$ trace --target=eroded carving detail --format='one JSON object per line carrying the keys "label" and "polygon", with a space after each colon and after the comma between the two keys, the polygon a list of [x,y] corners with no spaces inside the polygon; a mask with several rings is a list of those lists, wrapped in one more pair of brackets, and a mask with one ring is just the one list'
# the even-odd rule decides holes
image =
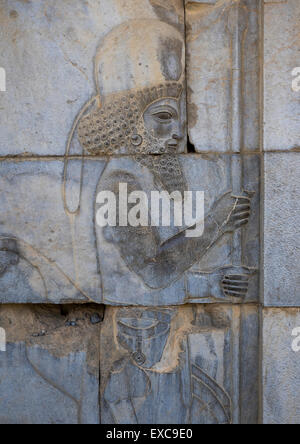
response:
{"label": "eroded carving detail", "polygon": [[[127,40],[122,39],[123,25],[108,35],[97,53],[95,61],[95,80],[98,92],[92,105],[88,104],[74,127],[82,147],[83,154],[111,156],[108,164],[98,183],[97,193],[103,190],[116,192],[122,182],[128,184],[128,194],[132,191],[188,191],[188,186],[178,154],[181,148],[184,132],[181,104],[184,81],[183,56],[183,38],[175,29],[157,21],[143,22],[145,32],[154,32],[155,40],[143,45],[143,57],[147,54],[150,61],[155,45],[157,54],[161,54],[170,47],[177,49],[169,53],[169,60],[157,58],[144,69],[140,54],[132,50],[135,44],[138,49],[140,43],[132,36]],[[136,277],[128,277],[127,282],[137,281],[138,291],[127,287],[122,295],[114,295],[110,284],[103,283],[104,293],[104,302],[125,303],[133,302],[125,292],[136,294],[135,303],[142,303],[143,293],[170,288],[184,277],[185,273],[215,246],[227,233],[239,231],[249,221],[252,195],[239,188],[234,196],[230,193],[220,197],[205,219],[205,234],[199,239],[187,239],[183,230],[170,229],[167,235],[155,227],[118,227],[101,230],[96,228],[98,254],[103,281],[109,279],[105,263],[107,255],[103,251],[103,244],[113,244],[119,252],[124,265],[118,264],[119,259],[112,254],[108,261],[119,270],[126,264],[128,274],[135,273]],[[218,299],[243,297],[247,295],[249,278],[254,271],[244,266],[242,274],[235,273],[232,278],[226,274],[220,278],[218,290],[208,295],[206,289],[199,288],[199,297],[210,297]],[[127,80],[128,72],[119,72],[117,84],[113,84],[106,70],[112,56],[117,54],[122,58],[128,55],[131,78]],[[182,303],[189,299],[185,293],[175,297],[174,303]],[[142,23],[128,22],[126,33],[139,27]],[[157,295],[149,298],[151,305],[157,305]],[[119,91],[125,83],[136,88]],[[114,157],[120,154],[129,154],[129,159]],[[66,158],[66,170],[68,167],[68,150]],[[66,210],[70,206],[66,198]],[[167,71],[164,63],[169,63]],[[165,302],[162,295],[160,303]],[[236,263],[236,268],[243,264]],[[156,82],[159,77],[162,83]],[[142,281],[142,287],[137,279]],[[219,275],[217,268],[215,275]]]}
{"label": "eroded carving detail", "polygon": [[0,236],[0,276],[1,276],[6,272],[9,267],[13,265],[17,265],[19,262],[19,258],[17,244],[13,239],[5,238],[1,238]]}
{"label": "eroded carving detail", "polygon": [[[64,208],[69,218],[74,246],[76,242],[76,218],[80,213],[80,206],[83,187],[84,162],[86,156],[106,156],[107,164],[90,198],[94,200],[97,193],[104,190],[116,192],[120,183],[128,183],[128,194],[132,191],[186,191],[192,186],[188,173],[184,171],[184,156],[178,156],[182,151],[185,129],[185,119],[182,105],[184,97],[184,42],[182,34],[175,28],[157,20],[131,21],[118,27],[109,34],[101,45],[95,57],[95,74],[96,94],[83,108],[74,123],[67,145],[63,185]],[[239,187],[233,194],[225,179],[223,186],[212,196],[205,220],[205,232],[201,238],[185,238],[186,225],[181,231],[176,227],[119,227],[100,229],[96,224],[94,215],[90,214],[90,222],[94,227],[95,242],[91,241],[98,275],[102,277],[102,284],[98,281],[94,285],[102,288],[102,301],[109,304],[142,305],[160,305],[181,304],[199,299],[230,301],[243,300],[247,295],[254,269],[250,267],[243,267],[242,256],[229,273],[233,261],[230,257],[224,274],[220,274],[220,263],[208,272],[197,269],[202,281],[196,290],[197,296],[189,287],[191,268],[196,265],[222,242],[226,242],[228,233],[239,232],[248,222],[251,215],[252,197]],[[52,301],[59,290],[66,300],[91,300],[88,291],[80,288],[81,283],[76,274],[81,260],[74,251],[74,275],[71,280],[63,270],[33,247],[17,239],[16,246],[23,254],[22,259],[31,261],[31,269],[39,274],[36,292],[44,295],[45,300]],[[16,259],[0,245],[0,278],[12,270]],[[72,176],[72,162],[70,158],[76,151],[81,150],[82,163],[79,177]],[[147,34],[153,36],[153,40],[143,42],[142,53],[140,40],[141,29]],[[117,70],[117,56],[128,62],[128,69]],[[113,57],[114,69],[108,70]],[[97,294],[97,301],[101,303],[101,295]],[[71,183],[69,196],[66,190]]]}
{"label": "eroded carving detail", "polygon": [[94,306],[77,307],[71,305],[64,308],[64,314],[61,313],[61,307],[51,306],[31,306],[27,305],[7,306],[2,305],[0,309],[0,321],[7,331],[8,341],[7,352],[1,356],[0,377],[0,392],[1,396],[0,415],[0,424],[54,424],[66,423],[77,424],[99,424],[98,390],[99,372],[99,344],[100,324],[94,324],[91,320],[92,316],[101,317],[103,308]]}
{"label": "eroded carving detail", "polygon": [[79,139],[84,149],[90,154],[95,155],[132,154],[161,154],[174,152],[165,142],[145,127],[144,118],[144,112],[150,105],[162,99],[174,98],[179,101],[182,91],[182,85],[177,83],[166,83],[156,87],[148,88],[135,92],[121,93],[107,97],[104,105],[83,117],[78,126],[78,131]]}
{"label": "eroded carving detail", "polygon": [[180,325],[177,333],[180,340],[176,348],[172,348],[172,361],[177,355],[177,360],[169,370],[164,367],[168,358],[164,362],[164,357],[176,332],[171,332],[171,324],[178,314],[178,309],[125,309],[116,310],[115,317],[118,345],[122,358],[114,362],[103,391],[103,409],[102,422],[127,423],[135,424],[142,423],[171,423],[228,424],[232,422],[232,409],[230,397],[220,382],[223,350],[228,340],[225,333],[229,326],[226,319],[224,324],[215,318],[214,322],[218,324],[218,329],[204,332],[205,320],[196,320],[193,325]]}
{"label": "eroded carving detail", "polygon": [[[12,236],[7,236],[0,235],[0,279],[3,279],[1,286],[3,292],[7,302],[11,298],[7,296],[12,292],[14,302],[25,302],[17,298],[23,298],[29,291],[30,297],[43,298],[44,302],[57,302],[58,292],[63,291],[63,297],[59,300],[72,301],[81,300],[86,301],[90,300],[79,288],[75,282],[66,275],[62,269],[30,245],[22,240]],[[11,272],[7,283],[4,279]],[[16,280],[20,287],[16,285]],[[19,294],[22,290],[23,294]]]}

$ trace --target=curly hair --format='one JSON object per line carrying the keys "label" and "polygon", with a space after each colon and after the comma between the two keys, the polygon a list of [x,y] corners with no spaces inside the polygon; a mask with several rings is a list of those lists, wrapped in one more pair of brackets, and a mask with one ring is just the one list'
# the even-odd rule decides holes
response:
{"label": "curly hair", "polygon": [[143,117],[144,112],[149,105],[160,99],[167,98],[179,99],[182,93],[183,88],[181,84],[176,82],[170,82],[156,87],[148,88],[134,92],[131,91],[107,96],[105,101],[101,107],[95,108],[81,119],[78,126],[78,134],[79,140],[84,150],[93,155],[134,154],[159,154],[168,153],[168,149],[163,142],[146,129],[144,124]]}

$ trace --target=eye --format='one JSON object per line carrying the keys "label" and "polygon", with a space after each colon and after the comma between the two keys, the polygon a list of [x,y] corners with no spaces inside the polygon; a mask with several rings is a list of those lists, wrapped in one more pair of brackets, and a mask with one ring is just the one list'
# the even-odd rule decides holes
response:
{"label": "eye", "polygon": [[169,123],[173,118],[173,116],[170,112],[166,111],[158,111],[160,112],[155,112],[152,114],[157,121],[165,123]]}

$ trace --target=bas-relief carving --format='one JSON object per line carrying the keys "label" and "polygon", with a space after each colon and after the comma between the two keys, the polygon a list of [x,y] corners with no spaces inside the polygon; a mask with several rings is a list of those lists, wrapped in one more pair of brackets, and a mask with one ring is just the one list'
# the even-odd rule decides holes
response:
{"label": "bas-relief carving", "polygon": [[[13,0],[13,2],[5,0],[1,6],[0,48],[9,83],[6,93],[1,95],[1,106],[5,111],[1,112],[0,131],[1,135],[0,148],[0,156],[15,155],[22,157],[26,155],[39,156],[63,156],[65,151],[65,142],[75,117],[81,107],[93,93],[94,87],[92,61],[98,45],[107,33],[120,24],[132,19],[160,19],[175,26],[183,32],[184,24],[184,13],[183,4],[181,0],[102,0],[89,0],[88,5],[80,0],[72,0],[72,8],[68,3],[56,0],[49,5],[40,0],[34,2]],[[23,36],[21,40],[16,37],[16,32]]]}
{"label": "bas-relief carving", "polygon": [[[95,81],[98,94],[89,101],[80,113],[73,126],[67,145],[63,178],[63,191],[64,209],[71,225],[73,256],[76,248],[80,250],[76,233],[76,225],[82,214],[85,173],[88,162],[84,156],[110,156],[98,183],[88,199],[95,199],[95,194],[102,190],[117,190],[119,182],[125,182],[134,190],[150,191],[154,190],[183,191],[194,185],[190,173],[183,168],[189,160],[178,156],[184,148],[184,107],[182,102],[184,86],[184,42],[182,36],[174,27],[154,20],[128,22],[110,33],[101,45],[95,57]],[[51,281],[55,283],[54,290],[60,289],[62,300],[83,299],[115,304],[167,305],[188,302],[190,293],[192,302],[209,302],[217,300],[236,302],[245,300],[250,286],[253,290],[249,300],[257,299],[256,289],[253,283],[257,281],[256,263],[244,262],[241,253],[241,233],[251,217],[251,203],[254,192],[243,192],[243,184],[240,180],[216,177],[220,170],[210,170],[211,177],[205,172],[206,158],[196,158],[205,177],[200,181],[198,190],[205,188],[210,200],[205,222],[205,234],[200,238],[188,239],[176,229],[164,230],[122,227],[101,230],[97,227],[91,212],[89,225],[95,230],[94,261],[101,277],[102,299],[93,296],[90,288],[86,289],[76,273],[75,278],[35,250],[36,259],[34,263],[30,263],[30,251],[33,247],[17,236],[5,234],[1,245],[3,276],[17,264],[10,262],[11,253],[18,255],[22,249],[23,259],[33,266],[31,272],[38,272],[41,282],[35,287],[42,286],[45,295],[42,300],[51,300]],[[239,252],[226,257],[226,261],[210,267],[198,268],[197,279],[193,273],[191,284],[186,272],[198,263],[205,260],[233,232],[239,233],[233,237],[233,244],[226,247]],[[141,31],[154,36],[149,46],[138,38]],[[79,147],[82,153],[82,162],[71,158]],[[119,69],[119,59],[126,61],[126,72]],[[75,268],[80,270],[80,255],[77,255]],[[217,190],[213,189],[215,181],[224,183]],[[225,158],[221,167],[231,169]],[[14,243],[15,247],[11,252],[6,246]],[[238,165],[239,159],[232,158],[232,163]],[[131,157],[117,157],[125,154]],[[51,274],[58,276],[51,280]],[[48,267],[42,265],[48,261]]]}
{"label": "bas-relief carving", "polygon": [[17,305],[0,306],[0,326],[5,329],[7,341],[6,352],[1,354],[0,377],[0,424],[99,424],[99,406],[98,402],[99,382],[99,340],[101,320],[103,316],[102,306],[88,306],[80,307],[68,305],[62,311],[60,307]]}
{"label": "bas-relief carving", "polygon": [[[92,258],[90,253],[95,250],[92,218],[93,210],[93,198],[98,178],[105,165],[105,160],[100,160],[85,166],[82,212],[72,226],[72,219],[65,213],[61,193],[61,186],[64,163],[60,161],[5,161],[0,163],[1,212],[1,229],[0,233],[1,267],[0,279],[1,303],[51,303],[78,302],[101,302],[101,286],[96,257]],[[74,166],[81,165],[81,161],[77,160]],[[78,184],[74,180],[73,187]]]}
{"label": "bas-relief carving", "polygon": [[[68,217],[64,211],[63,202],[60,196],[60,178],[63,173],[63,162],[5,162],[1,164],[1,169],[4,173],[0,181],[5,191],[2,196],[10,197],[1,203],[5,216],[2,228],[8,234],[14,226],[14,236],[6,234],[1,237],[1,260],[2,270],[0,278],[3,302],[53,302],[92,301],[101,302],[101,276],[105,286],[113,286],[105,290],[108,297],[115,294],[122,300],[117,291],[139,285],[140,297],[133,291],[127,291],[127,303],[131,303],[130,296],[136,297],[133,303],[146,303],[148,297],[151,304],[175,303],[175,297],[180,297],[182,301],[187,297],[195,301],[208,302],[212,300],[212,296],[223,301],[225,296],[222,290],[222,279],[229,274],[246,275],[239,280],[246,279],[245,286],[250,285],[247,296],[232,301],[241,300],[245,301],[256,300],[257,292],[254,284],[257,278],[254,274],[247,283],[247,275],[252,274],[257,265],[257,227],[257,203],[253,207],[253,212],[248,225],[244,228],[243,251],[244,262],[248,266],[244,269],[230,266],[231,256],[231,233],[226,234],[208,251],[201,261],[196,262],[184,275],[186,287],[177,282],[169,288],[152,292],[152,296],[144,296],[146,291],[134,273],[129,274],[126,269],[126,262],[120,257],[119,250],[120,246],[114,238],[99,242],[98,238],[100,266],[98,269],[93,219],[94,205],[98,182],[105,164],[102,159],[85,160],[81,205],[79,214]],[[228,158],[221,156],[217,161],[212,157],[198,156],[182,156],[178,158],[180,167],[189,189],[204,189],[206,193],[206,205],[208,214],[225,190],[230,191],[230,179],[228,172]],[[148,168],[141,168],[138,178],[145,189],[153,187],[153,175]],[[138,171],[135,159],[126,157],[115,161],[124,170],[130,167],[134,174]],[[253,160],[256,167],[256,158],[250,158],[247,182],[253,186]],[[157,233],[162,241],[169,238],[173,229],[160,229]],[[81,169],[81,160],[73,160],[72,169]],[[128,236],[136,243],[135,230],[128,229]],[[121,244],[126,253],[126,237]],[[151,247],[150,236],[144,241]],[[147,170],[151,182],[145,180]],[[40,206],[42,202],[47,204],[42,211]],[[75,180],[71,185],[76,188],[78,184]],[[36,187],[37,179],[39,183],[38,191]]]}
{"label": "bas-relief carving", "polygon": [[[207,298],[205,301],[230,299],[244,301],[247,294],[250,276],[256,279],[255,268],[231,265],[231,233],[247,223],[250,210],[250,200],[247,196],[233,199],[231,193],[223,195],[224,189],[216,187],[214,193],[205,187],[205,191],[212,193],[207,198],[207,210],[204,235],[200,238],[186,238],[184,233],[175,228],[166,230],[153,227],[127,228],[122,227],[101,229],[97,228],[98,247],[101,252],[99,256],[100,264],[103,271],[102,280],[105,301],[113,303],[137,303],[148,299],[150,304],[168,305],[174,303],[183,303],[192,294],[195,299]],[[145,180],[141,181],[141,177],[149,174],[150,189],[157,189],[153,183],[153,176],[144,170],[138,170],[136,163],[132,158],[122,162],[111,161],[104,173],[98,186],[98,190],[103,189],[113,190],[126,177],[132,177],[133,188],[145,190]],[[197,171],[205,173],[205,166],[213,168],[209,161],[203,159],[195,160],[195,179]],[[251,291],[251,296],[255,301],[256,291]],[[195,182],[204,188],[198,177]],[[223,186],[226,181],[226,174],[221,181]],[[216,171],[220,172],[219,166],[214,165]],[[192,177],[193,168],[189,168]],[[202,279],[196,282],[198,276]],[[218,229],[223,225],[222,230]]]}
{"label": "bas-relief carving", "polygon": [[[96,56],[97,96],[91,110],[89,103],[77,123],[79,141],[87,152],[92,155],[107,154],[111,157],[98,184],[97,193],[102,190],[117,191],[121,182],[128,183],[129,191],[141,190],[147,192],[151,190],[182,191],[186,189],[188,180],[183,171],[178,155],[181,151],[184,131],[184,122],[181,117],[182,93],[184,86],[184,44],[181,34],[170,27],[157,22],[144,22],[143,33],[154,35],[151,45],[143,44],[142,56],[140,45],[133,31],[140,28],[137,23],[128,23],[108,36]],[[225,190],[216,199],[205,221],[205,234],[200,239],[186,240],[184,232],[170,231],[166,237],[156,229],[140,227],[134,229],[123,227],[101,230],[96,226],[98,255],[102,274],[103,301],[107,303],[163,305],[186,302],[185,272],[205,255],[227,233],[236,231],[249,222],[252,193],[243,193],[241,181],[235,180],[235,195]],[[248,277],[256,270],[245,270],[239,275],[242,264],[240,259],[231,270],[227,270],[220,282],[221,298],[233,296],[246,296],[248,288]],[[128,70],[132,75],[128,81],[128,73],[121,73],[114,64],[120,60],[129,59]],[[115,158],[116,154],[131,155],[129,159]],[[124,26],[130,37],[122,38]],[[208,296],[199,289],[199,298]],[[220,290],[217,294],[209,294],[217,299],[220,294]],[[108,244],[112,244],[117,248],[113,251]],[[240,235],[235,242],[239,247]],[[114,65],[108,63],[112,58]],[[144,57],[148,64],[144,65]],[[170,297],[170,290],[174,296]]]}
{"label": "bas-relief carving", "polygon": [[[37,240],[40,223],[43,235],[49,212],[36,221],[36,234],[29,233],[26,226],[15,234],[11,230],[12,224],[6,223],[0,238],[0,300],[7,302],[23,302],[16,297],[16,288],[10,293],[11,282],[17,282],[27,302],[95,301],[115,305],[172,305],[190,302],[251,302],[257,300],[258,234],[258,159],[254,156],[245,156],[241,175],[240,156],[185,155],[185,122],[184,41],[177,29],[161,21],[130,21],[110,33],[100,47],[95,58],[95,75],[96,93],[78,115],[71,130],[65,157],[65,168],[55,167],[56,172],[62,179],[62,196],[49,178],[48,165],[39,165],[41,182],[52,189],[57,208],[51,218],[63,221],[61,227],[69,241],[63,242],[63,260],[48,243]],[[104,331],[101,335],[102,351],[108,358],[101,362],[102,423],[214,423],[227,424],[240,421],[239,409],[249,423],[256,415],[255,402],[247,409],[241,399],[249,399],[249,388],[256,386],[255,355],[248,367],[255,371],[249,376],[239,364],[247,360],[238,345],[246,336],[251,350],[256,350],[256,328],[245,327],[241,333],[242,308],[216,307],[212,303],[211,308],[202,307],[164,308],[109,308]],[[206,190],[206,231],[201,239],[187,239],[176,230],[119,228],[100,230],[95,223],[95,195],[102,190],[114,190],[124,181],[135,190]],[[48,351],[30,350],[30,376],[26,375],[34,386],[44,380],[47,386],[41,395],[42,400],[50,386],[71,404],[65,417],[51,417],[44,420],[84,422],[79,416],[81,406],[76,389],[81,386],[78,378],[73,388],[52,380]],[[14,342],[11,352],[24,358],[24,343],[17,350]],[[22,176],[22,167],[14,165],[18,172],[12,182],[15,187]],[[34,181],[34,168],[27,174],[28,182]],[[9,362],[8,373],[19,372]],[[34,341],[44,340],[43,332],[35,337]],[[152,1],[153,6],[163,8],[159,1]],[[57,246],[64,237],[56,236]],[[252,318],[258,315],[250,308]],[[93,393],[98,391],[93,380]]]}
{"label": "bas-relief carving", "polygon": [[[101,422],[121,424],[165,423],[176,424],[228,424],[241,420],[236,415],[236,405],[240,404],[240,411],[248,411],[245,417],[252,418],[257,414],[255,404],[250,403],[247,407],[243,401],[239,404],[241,398],[233,376],[241,370],[239,366],[240,352],[234,345],[236,334],[242,336],[242,328],[235,331],[234,324],[240,315],[239,309],[232,310],[228,307],[193,308],[185,306],[181,308],[155,309],[109,308],[101,336],[101,350],[106,356],[110,355],[106,361],[101,364],[102,384],[101,391]],[[250,346],[257,343],[257,327],[247,331]],[[253,373],[246,382],[252,387],[252,377],[257,382],[257,373],[254,362],[250,363]],[[244,320],[250,318],[253,313],[247,313]]]}

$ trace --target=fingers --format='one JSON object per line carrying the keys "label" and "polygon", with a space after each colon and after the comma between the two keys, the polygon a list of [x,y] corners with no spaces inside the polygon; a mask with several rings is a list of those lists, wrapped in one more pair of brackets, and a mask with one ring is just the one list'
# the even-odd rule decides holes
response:
{"label": "fingers", "polygon": [[238,229],[248,224],[249,220],[250,219],[246,219],[238,221],[235,224],[235,229]]}
{"label": "fingers", "polygon": [[234,220],[240,220],[249,219],[250,215],[250,211],[246,211],[244,212],[234,213],[232,217],[233,217]]}
{"label": "fingers", "polygon": [[245,203],[247,204],[237,204],[235,208],[234,213],[237,213],[245,211],[249,211],[251,210],[251,206],[250,203]]}
{"label": "fingers", "polygon": [[254,197],[256,193],[255,192],[255,191],[244,190],[244,193],[247,197],[252,198]]}
{"label": "fingers", "polygon": [[250,216],[250,212],[241,212],[243,213],[234,214],[232,217],[232,221],[234,225],[235,229],[237,229],[247,224],[248,224]]}
{"label": "fingers", "polygon": [[251,204],[249,203],[245,203],[241,204],[237,204],[234,209],[233,211],[233,215],[241,214],[249,212],[248,213],[252,212],[251,211]]}
{"label": "fingers", "polygon": [[251,198],[243,196],[235,196],[233,195],[232,197],[237,200],[237,205],[251,205]]}
{"label": "fingers", "polygon": [[226,275],[224,278],[224,280],[235,281],[241,281],[247,283],[249,279],[249,276],[244,274],[245,275],[237,274],[235,275]]}
{"label": "fingers", "polygon": [[247,224],[251,215],[251,199],[247,197],[237,197],[237,200],[236,205],[232,214],[232,222],[234,223],[235,229],[238,229],[243,226]]}
{"label": "fingers", "polygon": [[223,291],[226,296],[235,297],[244,297],[246,296],[248,292],[249,284],[248,278],[247,276],[239,275],[231,275],[229,276],[225,276],[222,282]]}

